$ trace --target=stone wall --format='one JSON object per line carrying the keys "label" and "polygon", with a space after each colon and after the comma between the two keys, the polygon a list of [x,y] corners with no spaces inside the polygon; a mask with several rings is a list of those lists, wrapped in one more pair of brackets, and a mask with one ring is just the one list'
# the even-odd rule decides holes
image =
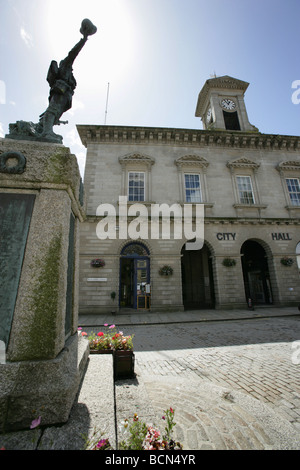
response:
{"label": "stone wall", "polygon": [[[0,276],[1,288],[0,311],[0,339],[5,341],[6,351],[6,363],[1,365],[0,398],[1,419],[0,430],[6,430],[29,426],[33,418],[33,410],[41,415],[45,425],[66,421],[75,397],[87,358],[87,351],[79,347],[77,334],[78,316],[79,225],[85,217],[81,191],[82,186],[76,157],[62,145],[0,139],[0,209],[6,214],[5,223],[1,225],[0,251],[1,271]],[[14,214],[18,209],[18,205],[9,203],[17,196],[21,201],[30,195],[34,198],[28,224],[28,233],[20,255],[20,269],[13,285],[10,278],[16,275],[11,269],[12,258],[5,255],[6,248],[10,253],[15,227],[9,218],[15,219]],[[3,295],[8,290],[14,292],[10,303],[5,303]],[[21,249],[16,239],[15,248]]]}

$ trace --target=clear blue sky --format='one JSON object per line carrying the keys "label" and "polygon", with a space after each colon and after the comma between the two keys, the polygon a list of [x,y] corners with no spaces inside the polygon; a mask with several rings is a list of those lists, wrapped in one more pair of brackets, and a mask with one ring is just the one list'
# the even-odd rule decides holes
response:
{"label": "clear blue sky", "polygon": [[300,105],[292,104],[292,82],[300,79],[300,0],[0,0],[0,137],[8,132],[8,125],[19,120],[38,122],[39,116],[47,106],[49,88],[46,78],[51,59],[61,61],[81,37],[79,31],[82,19],[89,17],[98,28],[96,35],[90,37],[74,64],[74,74],[77,81],[72,110],[64,114],[62,119],[70,121],[68,125],[53,128],[57,133],[63,135],[65,143],[78,158],[82,175],[86,151],[80,144],[75,124],[104,124],[107,89],[110,82],[107,119],[107,125],[119,125],[202,129],[202,121],[194,116],[198,94],[205,82],[212,74],[232,76],[250,83],[245,98],[250,122],[262,133],[300,135]]}

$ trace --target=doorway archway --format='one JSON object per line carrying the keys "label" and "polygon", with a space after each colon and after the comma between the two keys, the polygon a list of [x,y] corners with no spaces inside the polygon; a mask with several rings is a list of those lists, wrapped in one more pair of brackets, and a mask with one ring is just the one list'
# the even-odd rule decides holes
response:
{"label": "doorway archway", "polygon": [[181,263],[182,285],[183,304],[185,310],[192,309],[197,309],[214,308],[215,304],[214,287],[211,253],[206,243],[201,250],[186,250],[186,245],[184,245],[181,251]]}
{"label": "doorway archway", "polygon": [[135,309],[139,308],[146,309],[150,308],[150,265],[149,250],[144,244],[136,242],[129,243],[122,249],[120,259],[120,293],[119,297],[120,301],[120,308],[130,308]]}
{"label": "doorway archway", "polygon": [[272,304],[273,300],[267,256],[265,249],[258,241],[252,240],[248,240],[242,244],[241,248],[244,283],[246,300],[251,299],[253,303],[262,305],[267,304]]}

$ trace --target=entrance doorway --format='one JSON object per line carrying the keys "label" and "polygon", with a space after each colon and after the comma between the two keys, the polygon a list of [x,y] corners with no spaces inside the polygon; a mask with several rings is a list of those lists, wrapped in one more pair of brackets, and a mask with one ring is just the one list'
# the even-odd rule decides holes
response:
{"label": "entrance doorway", "polygon": [[272,304],[272,293],[269,273],[267,257],[265,250],[260,243],[253,240],[248,240],[243,244],[241,249],[243,273],[245,290],[246,300],[251,299],[253,303],[262,305],[267,304]]}
{"label": "entrance doorway", "polygon": [[121,253],[120,264],[120,308],[145,309],[150,309],[150,304],[151,291],[150,286],[150,262],[148,249],[142,243],[130,243],[124,247]]}
{"label": "entrance doorway", "polygon": [[185,244],[181,251],[182,258],[181,259],[182,284],[183,302],[185,310],[192,309],[214,308],[215,304],[211,254],[207,246],[205,243],[201,250],[185,250]]}

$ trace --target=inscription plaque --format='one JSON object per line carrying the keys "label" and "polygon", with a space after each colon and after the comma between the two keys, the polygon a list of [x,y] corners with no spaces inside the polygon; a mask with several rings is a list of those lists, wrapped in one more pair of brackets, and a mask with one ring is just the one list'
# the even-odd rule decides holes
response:
{"label": "inscription plaque", "polygon": [[12,322],[22,266],[27,239],[32,213],[35,197],[35,195],[29,194],[0,193],[0,340],[4,341],[7,347]]}

